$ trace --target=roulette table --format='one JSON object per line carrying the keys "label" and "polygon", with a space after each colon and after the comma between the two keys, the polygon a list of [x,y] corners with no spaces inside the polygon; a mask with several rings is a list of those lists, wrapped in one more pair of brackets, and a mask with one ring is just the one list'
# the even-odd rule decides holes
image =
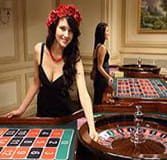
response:
{"label": "roulette table", "polygon": [[114,97],[117,98],[129,98],[134,97],[132,98],[150,99],[167,99],[167,86],[166,82],[162,79],[148,78],[115,78],[113,82],[112,88],[113,86],[115,93]]}
{"label": "roulette table", "polygon": [[128,106],[133,106],[137,104],[141,104],[144,108],[152,107],[152,104],[157,104],[156,106],[154,105],[155,110],[158,112],[158,111],[162,111],[167,112],[167,110],[165,108],[164,104],[167,104],[167,85],[165,80],[164,79],[156,78],[131,78],[126,77],[122,78],[115,78],[112,85],[107,88],[103,95],[103,100],[101,101],[105,104],[120,103],[124,104]]}
{"label": "roulette table", "polygon": [[[93,141],[89,136],[87,122],[82,126],[79,131],[79,138],[84,147],[86,148],[95,155],[97,160],[155,160],[167,160],[167,117],[159,114],[144,114],[143,119],[142,125],[141,125],[139,130],[136,129],[137,127],[134,115],[133,113],[123,113],[123,110],[122,113],[115,113],[103,115],[96,118],[95,125],[100,137],[98,142]],[[142,136],[139,134],[139,138],[144,137],[140,142],[136,137],[137,141],[134,141],[134,135],[140,132],[140,129],[142,129]]]}
{"label": "roulette table", "polygon": [[77,126],[76,119],[82,117],[83,115],[82,111],[73,115],[60,118],[46,118],[48,117],[42,118],[38,117],[16,118],[8,119],[0,116],[0,159],[4,159],[11,160],[9,159],[21,160],[25,159],[32,160],[36,159],[42,160],[46,159],[57,160],[72,160],[76,159],[76,153],[78,141],[77,136]]}

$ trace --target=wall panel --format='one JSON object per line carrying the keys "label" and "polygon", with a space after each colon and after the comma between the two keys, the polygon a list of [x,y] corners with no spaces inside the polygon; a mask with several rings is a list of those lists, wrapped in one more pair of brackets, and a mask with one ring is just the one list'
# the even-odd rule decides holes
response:
{"label": "wall panel", "polygon": [[10,63],[17,62],[19,61],[18,52],[18,34],[17,29],[18,31],[18,26],[16,22],[17,20],[17,0],[6,0],[5,2],[2,0],[0,0],[0,7],[8,9],[10,16],[9,14],[9,18],[6,14],[7,10],[2,10],[1,13],[0,30],[0,34],[1,36],[0,41],[1,49],[0,60],[0,64]]}
{"label": "wall panel", "polygon": [[11,76],[8,75],[8,76],[1,77],[0,80],[0,106],[1,114],[3,114],[11,110],[12,109],[17,108],[19,106],[21,97],[21,87],[20,89],[21,81],[21,77],[19,75]]}

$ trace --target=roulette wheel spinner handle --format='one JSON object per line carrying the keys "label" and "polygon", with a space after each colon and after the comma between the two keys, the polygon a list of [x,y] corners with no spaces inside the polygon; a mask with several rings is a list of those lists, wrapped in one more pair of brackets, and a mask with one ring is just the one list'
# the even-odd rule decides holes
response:
{"label": "roulette wheel spinner handle", "polygon": [[138,67],[141,67],[142,61],[143,60],[139,57],[137,60]]}
{"label": "roulette wheel spinner handle", "polygon": [[134,121],[136,124],[136,126],[134,130],[131,135],[131,139],[130,137],[131,142],[136,143],[134,144],[144,143],[145,141],[144,132],[142,127],[143,119],[144,114],[143,113],[140,109],[143,107],[141,106],[136,106],[137,111],[134,113]]}

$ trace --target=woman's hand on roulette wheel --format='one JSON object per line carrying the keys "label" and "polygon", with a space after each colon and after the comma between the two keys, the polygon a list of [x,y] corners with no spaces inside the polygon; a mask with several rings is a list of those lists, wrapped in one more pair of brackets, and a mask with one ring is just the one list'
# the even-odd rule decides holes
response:
{"label": "woman's hand on roulette wheel", "polygon": [[98,133],[95,131],[91,132],[90,130],[89,135],[90,136],[92,140],[97,141],[98,141],[99,137]]}

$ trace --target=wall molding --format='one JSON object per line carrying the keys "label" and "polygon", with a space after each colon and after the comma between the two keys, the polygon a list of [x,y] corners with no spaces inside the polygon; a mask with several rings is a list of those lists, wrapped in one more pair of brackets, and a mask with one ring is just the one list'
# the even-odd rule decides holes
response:
{"label": "wall molding", "polygon": [[6,72],[17,71],[27,70],[28,68],[28,70],[33,68],[33,62],[28,62],[24,63],[26,62],[23,62],[19,63],[15,63],[9,64],[5,64],[1,67],[0,68],[0,72],[1,74]]}
{"label": "wall molding", "polygon": [[[11,2],[11,13],[10,11],[11,15],[11,22],[8,23],[10,24],[4,24],[5,26],[9,28],[10,27],[14,27],[12,28],[14,39],[13,38],[14,46],[14,56],[8,56],[0,57],[0,66],[1,64],[4,65],[2,64],[14,63],[19,62],[19,42],[18,44],[19,40],[18,23],[17,24],[18,19],[19,15],[18,17],[18,11],[17,13],[18,7],[17,5],[18,1],[19,0],[13,0],[9,1]],[[6,49],[8,49],[7,47]]]}
{"label": "wall molding", "polygon": [[[15,95],[12,95],[16,97],[16,103],[15,103],[8,105],[0,106],[1,114],[7,113],[8,112],[12,110],[13,109],[17,108],[19,106],[21,99],[21,86],[20,88],[21,80],[21,76],[19,75],[14,75],[16,76],[12,75],[13,76],[9,75],[9,76],[0,77],[0,84],[10,83],[11,82],[15,82],[16,84],[16,89],[15,87],[16,92]],[[8,91],[5,90],[5,93],[7,94]],[[1,98],[1,101],[3,101],[3,98]],[[0,95],[3,96],[7,96],[7,95]],[[9,92],[11,92],[10,89]]]}
{"label": "wall molding", "polygon": [[120,53],[123,54],[138,54],[138,53],[150,55],[159,55],[157,56],[163,55],[167,55],[167,49],[165,48],[143,48],[145,47],[141,48],[138,47],[134,48],[133,48],[124,47],[120,48]]}

